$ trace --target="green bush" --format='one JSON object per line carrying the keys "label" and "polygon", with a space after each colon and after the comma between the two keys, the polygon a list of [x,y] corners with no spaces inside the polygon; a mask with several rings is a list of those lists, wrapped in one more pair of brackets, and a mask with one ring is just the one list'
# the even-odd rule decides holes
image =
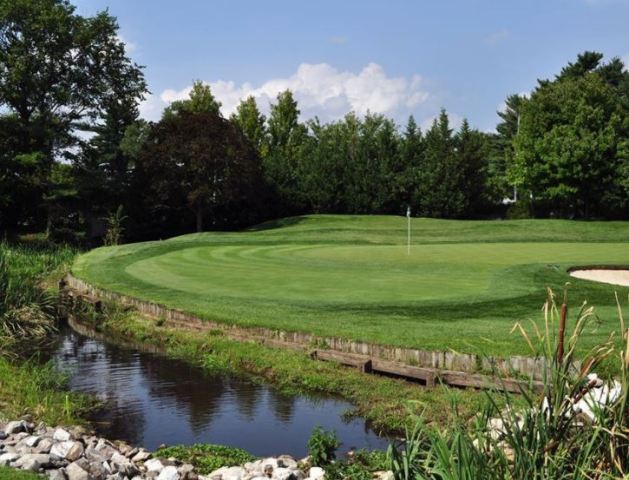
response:
{"label": "green bush", "polygon": [[311,464],[315,466],[323,467],[330,464],[336,457],[336,450],[339,448],[340,444],[335,432],[329,432],[317,425],[313,430],[308,441],[308,448]]}

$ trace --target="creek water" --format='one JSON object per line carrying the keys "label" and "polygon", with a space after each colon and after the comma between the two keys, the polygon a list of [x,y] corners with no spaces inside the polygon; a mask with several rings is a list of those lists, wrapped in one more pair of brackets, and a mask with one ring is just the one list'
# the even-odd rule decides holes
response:
{"label": "creek water", "polygon": [[363,419],[357,418],[346,421],[342,415],[352,406],[341,399],[323,396],[287,395],[269,386],[239,378],[214,375],[178,360],[117,345],[67,327],[61,331],[52,355],[54,363],[69,374],[71,390],[92,394],[105,402],[105,407],[90,418],[99,434],[153,450],[161,444],[173,445],[178,444],[211,443],[240,447],[257,456],[288,454],[299,457],[306,454],[306,444],[312,430],[317,425],[336,432],[342,444],[341,450],[386,448],[387,441],[370,430]]}

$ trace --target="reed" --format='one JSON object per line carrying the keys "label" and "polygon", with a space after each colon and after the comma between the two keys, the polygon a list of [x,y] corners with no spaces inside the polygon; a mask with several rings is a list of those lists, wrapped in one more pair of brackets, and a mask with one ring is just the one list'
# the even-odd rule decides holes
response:
{"label": "reed", "polygon": [[[535,395],[526,390],[515,396],[506,392],[488,392],[484,409],[470,421],[459,416],[445,429],[428,426],[419,419],[415,431],[408,431],[403,446],[391,446],[388,453],[391,467],[397,480],[437,479],[441,480],[458,479],[597,479],[625,478],[629,473],[629,339],[625,330],[620,303],[618,307],[620,325],[619,336],[612,334],[609,339],[590,349],[581,362],[577,362],[575,355],[584,333],[596,320],[594,308],[584,303],[578,309],[573,321],[569,319],[567,294],[559,307],[553,292],[549,289],[542,322],[532,325],[528,332],[520,323],[515,326],[534,353],[547,359],[543,393]],[[618,363],[615,377],[605,381],[611,388],[605,393],[599,387],[601,381],[590,374],[605,367],[610,360]],[[590,416],[574,407],[581,400],[590,398],[594,391],[601,393],[601,403],[588,401],[583,410],[590,410]]]}

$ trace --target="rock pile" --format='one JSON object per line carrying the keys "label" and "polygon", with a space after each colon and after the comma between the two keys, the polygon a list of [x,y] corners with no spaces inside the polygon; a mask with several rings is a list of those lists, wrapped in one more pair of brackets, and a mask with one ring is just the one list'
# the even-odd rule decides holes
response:
{"label": "rock pile", "polygon": [[52,428],[42,423],[37,426],[26,419],[0,424],[0,465],[26,470],[46,475],[50,480],[257,480],[324,480],[325,471],[319,467],[304,468],[293,458],[285,455],[248,463],[243,466],[221,468],[208,475],[199,475],[192,465],[181,462],[174,458],[157,458],[150,452],[118,441],[114,442],[90,434],[80,427],[66,428]]}
{"label": "rock pile", "polygon": [[298,462],[290,456],[282,455],[276,458],[267,458],[247,463],[242,466],[226,467],[217,470],[211,473],[206,477],[210,480],[266,480],[270,479],[283,480],[325,480],[325,471],[321,468],[315,467],[306,468],[307,461]]}

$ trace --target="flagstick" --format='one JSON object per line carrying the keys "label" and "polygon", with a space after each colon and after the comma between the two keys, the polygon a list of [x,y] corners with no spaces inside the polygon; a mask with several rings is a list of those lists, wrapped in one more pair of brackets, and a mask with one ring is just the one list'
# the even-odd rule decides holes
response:
{"label": "flagstick", "polygon": [[407,230],[407,255],[410,255],[411,239],[411,212],[410,207],[408,207],[407,212],[408,225]]}

